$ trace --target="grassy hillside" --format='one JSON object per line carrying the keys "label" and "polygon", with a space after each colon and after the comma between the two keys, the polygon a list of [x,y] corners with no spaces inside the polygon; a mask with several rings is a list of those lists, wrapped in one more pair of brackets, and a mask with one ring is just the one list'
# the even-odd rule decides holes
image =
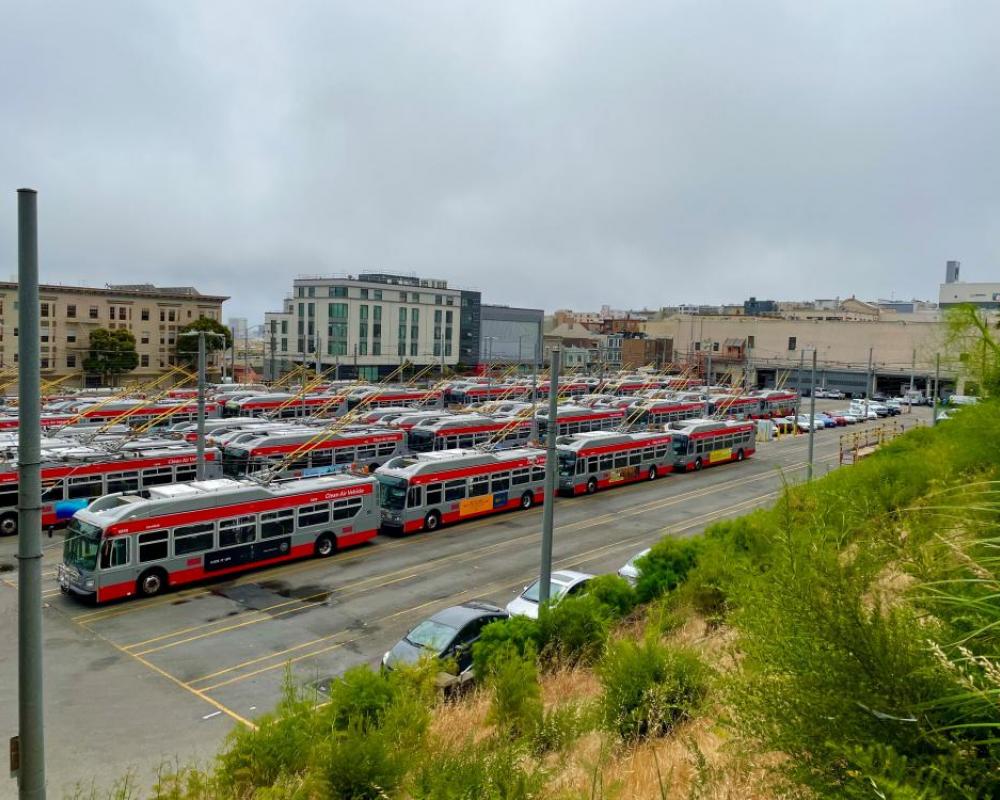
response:
{"label": "grassy hillside", "polygon": [[[986,798],[1000,796],[998,767],[1000,587],[997,577],[1000,511],[1000,407],[987,404],[964,409],[940,427],[914,430],[857,465],[787,490],[774,508],[715,525],[698,539],[666,539],[651,551],[636,591],[615,577],[602,578],[587,596],[566,600],[535,622],[519,619],[491,626],[474,652],[481,689],[457,700],[441,701],[428,668],[383,676],[361,667],[347,672],[321,708],[289,687],[285,701],[253,731],[239,730],[213,765],[165,773],[154,797],[191,800],[205,798],[398,798],[456,800],[540,798]],[[125,784],[118,796],[134,796]]]}

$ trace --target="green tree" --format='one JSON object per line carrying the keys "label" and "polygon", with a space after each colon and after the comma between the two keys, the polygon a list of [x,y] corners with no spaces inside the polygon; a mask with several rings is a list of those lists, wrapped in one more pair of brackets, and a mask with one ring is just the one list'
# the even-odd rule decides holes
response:
{"label": "green tree", "polygon": [[978,394],[985,396],[1000,396],[1000,340],[997,332],[1000,328],[1000,323],[993,321],[982,310],[971,304],[963,304],[949,310],[946,317],[947,331],[946,341],[950,357],[956,362],[956,368],[967,380],[975,384]]}
{"label": "green tree", "polygon": [[111,330],[99,328],[90,332],[89,351],[83,362],[83,368],[87,373],[100,375],[103,383],[114,384],[120,375],[134,370],[138,366],[139,357],[136,351],[135,335],[124,329]]}
{"label": "green tree", "polygon": [[198,336],[183,336],[184,333],[191,332],[205,331],[207,334],[218,334],[225,337],[224,343],[218,336],[210,335],[205,336],[205,344],[206,354],[222,350],[228,350],[233,345],[233,338],[230,329],[216,320],[202,317],[179,328],[176,343],[176,354],[178,359],[192,363],[197,362],[198,346]]}

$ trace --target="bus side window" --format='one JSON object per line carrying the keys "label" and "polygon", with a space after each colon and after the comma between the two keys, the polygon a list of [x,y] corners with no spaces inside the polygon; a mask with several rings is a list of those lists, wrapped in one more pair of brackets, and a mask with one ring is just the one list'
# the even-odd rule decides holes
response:
{"label": "bus side window", "polygon": [[463,479],[448,481],[444,484],[445,488],[445,500],[449,502],[459,500],[465,499],[466,495],[466,481]]}
{"label": "bus side window", "polygon": [[354,454],[355,452],[353,447],[349,447],[345,448],[338,448],[334,451],[336,464],[349,464],[354,462]]}
{"label": "bus side window", "polygon": [[426,495],[426,503],[428,506],[440,504],[442,500],[442,483],[435,483],[427,486]]}
{"label": "bus side window", "polygon": [[69,499],[78,498],[99,497],[103,492],[103,482],[101,476],[96,475],[94,476],[86,476],[68,479],[69,486],[68,495]]}
{"label": "bus side window", "polygon": [[195,465],[176,466],[176,482],[195,481],[197,474],[197,469]]}
{"label": "bus side window", "polygon": [[581,475],[585,474],[587,470],[587,459],[578,458],[576,465],[576,474]]}
{"label": "bus side window", "polygon": [[525,468],[513,470],[512,477],[512,483],[515,485],[520,485],[528,483],[530,479],[530,471]]}
{"label": "bus side window", "polygon": [[469,496],[472,497],[485,495],[489,493],[489,475],[480,475],[471,477]]}
{"label": "bus side window", "polygon": [[421,504],[421,486],[414,486],[409,489],[407,494],[406,507],[409,508],[418,508]]}
{"label": "bus side window", "polygon": [[139,563],[162,560],[168,558],[168,543],[169,535],[167,530],[161,530],[140,534],[138,539]]}
{"label": "bus side window", "polygon": [[594,473],[598,471],[599,460],[597,456],[591,456],[587,458],[587,473]]}
{"label": "bus side window", "polygon": [[361,498],[351,498],[349,499],[334,501],[334,511],[333,515],[335,520],[341,520],[348,519],[358,514],[362,507],[362,502]]}
{"label": "bus side window", "polygon": [[639,450],[635,450],[629,454],[629,466],[641,465],[642,459],[643,451]]}
{"label": "bus side window", "polygon": [[610,470],[613,466],[613,456],[610,454],[601,454],[599,464],[601,470]]}
{"label": "bus side window", "polygon": [[128,562],[128,549],[129,539],[125,536],[111,539],[106,539],[103,543],[101,551],[100,565],[102,569],[108,569],[126,565]]}
{"label": "bus side window", "polygon": [[537,466],[532,468],[531,476],[533,482],[541,482],[545,480],[545,470],[544,466]]}

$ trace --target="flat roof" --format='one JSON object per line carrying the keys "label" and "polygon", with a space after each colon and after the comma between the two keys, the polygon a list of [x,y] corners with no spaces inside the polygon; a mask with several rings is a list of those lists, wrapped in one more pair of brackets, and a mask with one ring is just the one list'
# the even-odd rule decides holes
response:
{"label": "flat roof", "polygon": [[[103,287],[92,287],[58,284],[40,284],[39,289],[40,293],[51,292],[65,292],[95,294],[109,296],[128,296],[153,298],[178,299],[221,303],[231,298],[227,296],[203,294],[193,287],[157,287],[152,284],[134,284],[120,285],[110,284]],[[18,290],[18,282],[0,281],[0,290]]]}

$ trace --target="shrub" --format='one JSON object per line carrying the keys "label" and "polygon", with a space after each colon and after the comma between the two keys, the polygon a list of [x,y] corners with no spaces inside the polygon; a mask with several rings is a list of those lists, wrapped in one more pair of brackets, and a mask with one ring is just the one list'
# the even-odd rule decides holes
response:
{"label": "shrub", "polygon": [[329,709],[327,713],[334,728],[338,730],[345,730],[352,722],[365,728],[379,725],[384,715],[399,693],[399,689],[390,673],[376,672],[364,664],[349,669],[338,679],[331,682],[329,689]]}
{"label": "shrub", "polygon": [[526,759],[526,750],[520,745],[504,744],[493,750],[470,742],[466,747],[452,750],[446,749],[430,753],[414,769],[408,791],[413,800],[530,800],[537,796],[544,783],[546,773]]}
{"label": "shrub", "polygon": [[503,621],[491,623],[484,628],[479,639],[473,644],[473,662],[475,675],[480,679],[487,678],[495,669],[496,662],[506,656],[508,644],[518,654],[523,656],[530,652],[537,653],[542,647],[543,643],[541,631],[538,621],[522,616],[517,616]]}
{"label": "shrub", "polygon": [[637,565],[640,575],[636,589],[639,601],[647,602],[673,590],[684,581],[687,575],[697,562],[699,546],[698,541],[691,539],[680,539],[668,536],[653,546],[647,555],[638,560]]}
{"label": "shrub", "polygon": [[366,728],[357,723],[351,723],[346,730],[336,732],[325,740],[316,750],[313,765],[314,771],[324,782],[331,800],[377,800],[392,795],[399,786],[407,770],[408,751],[398,747],[390,733],[384,730]]}
{"label": "shrub", "polygon": [[520,738],[536,730],[542,721],[542,705],[535,653],[530,649],[522,656],[509,641],[498,654],[494,664],[494,668],[486,683],[492,696],[487,721],[495,725],[506,738]]}
{"label": "shrub", "polygon": [[592,596],[609,609],[615,617],[623,617],[629,614],[637,603],[636,593],[632,586],[625,580],[617,575],[600,575],[590,580],[586,585],[586,593]]}
{"label": "shrub", "polygon": [[594,715],[591,709],[586,706],[575,703],[565,703],[545,711],[540,723],[532,735],[530,744],[533,753],[537,756],[564,750],[580,736],[594,728]]}
{"label": "shrub", "polygon": [[643,737],[661,735],[689,716],[706,694],[708,683],[708,669],[694,652],[683,649],[667,647],[650,638],[641,644],[626,639],[612,643],[598,668],[598,674],[603,687],[601,702],[602,720],[605,727],[627,740]]}
{"label": "shrub", "polygon": [[592,663],[599,657],[607,640],[611,624],[611,614],[608,608],[595,597],[588,594],[564,598],[555,605],[542,607],[539,622],[545,655],[550,659],[572,663]]}

